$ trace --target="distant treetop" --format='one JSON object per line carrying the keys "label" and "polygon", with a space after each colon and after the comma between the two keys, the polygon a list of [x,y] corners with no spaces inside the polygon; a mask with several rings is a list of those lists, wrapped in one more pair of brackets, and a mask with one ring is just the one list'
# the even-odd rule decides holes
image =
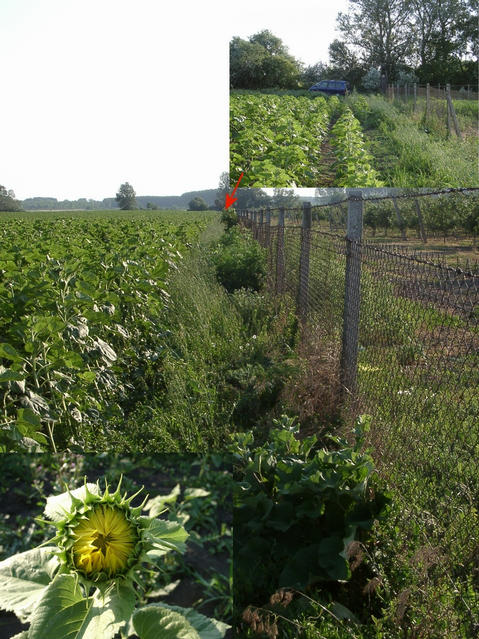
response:
{"label": "distant treetop", "polygon": [[127,182],[126,182],[121,185],[117,194],[116,195],[116,199],[121,209],[126,210],[131,210],[136,208],[136,194],[132,186]]}

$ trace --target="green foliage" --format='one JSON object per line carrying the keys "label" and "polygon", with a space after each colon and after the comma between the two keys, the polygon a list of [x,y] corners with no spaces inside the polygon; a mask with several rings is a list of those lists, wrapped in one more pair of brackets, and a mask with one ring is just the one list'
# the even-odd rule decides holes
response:
{"label": "green foliage", "polygon": [[383,514],[389,498],[378,492],[373,497],[369,488],[372,484],[373,464],[369,452],[361,452],[367,421],[361,419],[356,426],[356,441],[352,447],[343,439],[331,437],[331,449],[319,448],[316,436],[298,439],[298,428],[290,418],[283,417],[270,432],[268,442],[259,447],[251,434],[236,435],[232,447],[234,453],[238,483],[235,514],[235,589],[238,606],[260,603],[279,587],[304,589],[320,583],[327,584],[348,580],[351,576],[347,552],[349,545],[355,540],[364,538],[365,532],[371,529],[374,520]]}
{"label": "green foliage", "polygon": [[321,141],[326,137],[330,115],[328,101],[322,97],[297,97],[290,95],[239,94],[233,93],[230,99],[230,170],[232,174],[244,172],[243,185],[250,186],[290,187],[294,185],[309,186],[316,186],[320,178]]}
{"label": "green foliage", "polygon": [[203,211],[208,210],[208,205],[204,200],[204,199],[198,196],[189,201],[188,208],[188,209],[192,211]]}
{"label": "green foliage", "polygon": [[7,190],[4,186],[0,185],[0,211],[18,211],[22,210],[21,203],[15,199],[15,193],[11,190]]}
{"label": "green foliage", "polygon": [[98,218],[98,214],[24,220],[20,226],[15,216],[4,221],[0,269],[0,391],[2,399],[0,449],[37,448],[46,444],[62,447],[72,443],[88,448],[105,435],[107,424],[124,418],[139,398],[145,400],[145,386],[153,392],[158,382],[158,373],[153,378],[151,369],[159,359],[165,343],[163,320],[168,303],[167,280],[182,258],[181,253],[205,225],[205,218],[195,217],[140,215],[134,218],[118,213]]}
{"label": "green foliage", "polygon": [[115,198],[119,205],[122,210],[131,210],[136,208],[136,194],[132,186],[127,182],[126,182],[121,185],[117,194]]}
{"label": "green foliage", "polygon": [[221,221],[225,226],[226,230],[228,230],[237,225],[238,225],[238,215],[234,209],[229,208],[222,213],[221,217]]}
{"label": "green foliage", "polygon": [[286,88],[292,88],[297,87],[301,70],[299,62],[288,53],[287,49],[280,39],[266,29],[252,36],[247,41],[235,36],[230,43],[230,83],[233,88],[258,89],[271,87]]}
{"label": "green foliage", "polygon": [[213,258],[218,279],[229,293],[241,288],[249,288],[259,291],[266,273],[266,257],[264,249],[248,234],[237,228],[233,228],[225,234],[218,244],[213,254]]}
{"label": "green foliage", "polygon": [[[471,109],[464,109],[464,127],[467,132],[463,140],[447,139],[444,119],[441,133],[437,134],[418,120],[417,116],[408,109],[398,108],[379,96],[360,96],[356,94],[340,99],[336,96],[329,98],[287,94],[247,93],[233,92],[230,97],[230,168],[236,174],[245,173],[243,184],[254,187],[329,186],[459,187],[477,183],[477,116],[471,121]],[[323,153],[330,141],[337,160],[332,167],[328,153]],[[336,170],[336,176],[329,175],[332,168]]]}

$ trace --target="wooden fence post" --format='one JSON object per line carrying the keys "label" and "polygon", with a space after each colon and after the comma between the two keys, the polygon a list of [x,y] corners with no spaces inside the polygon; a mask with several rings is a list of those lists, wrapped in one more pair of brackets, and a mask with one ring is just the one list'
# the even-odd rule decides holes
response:
{"label": "wooden fence post", "polygon": [[258,240],[259,242],[263,247],[264,243],[264,230],[263,226],[264,220],[264,213],[262,208],[259,213],[259,217],[258,236]]}
{"label": "wooden fence post", "polygon": [[282,206],[279,210],[277,243],[276,262],[276,293],[282,294],[284,290],[285,265],[284,246],[284,209]]}
{"label": "wooden fence post", "polygon": [[343,317],[342,345],[340,372],[343,401],[348,397],[354,399],[356,394],[357,374],[357,365],[359,338],[360,301],[361,253],[362,224],[363,212],[362,190],[358,189],[348,189],[349,201],[346,242],[346,256],[345,289]]}
{"label": "wooden fence post", "polygon": [[301,235],[301,246],[299,272],[298,312],[300,319],[304,322],[307,317],[309,302],[309,280],[310,258],[311,230],[312,221],[311,206],[311,202],[303,202],[303,209]]}
{"label": "wooden fence post", "polygon": [[457,136],[462,140],[462,136],[457,118],[454,107],[452,102],[450,88],[450,83],[446,87],[446,96],[448,108],[448,125],[449,123],[449,117],[452,116],[452,118]]}

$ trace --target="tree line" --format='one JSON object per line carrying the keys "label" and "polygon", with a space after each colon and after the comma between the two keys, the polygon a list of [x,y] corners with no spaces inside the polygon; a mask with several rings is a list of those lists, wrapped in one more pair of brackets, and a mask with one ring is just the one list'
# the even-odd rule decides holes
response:
{"label": "tree line", "polygon": [[367,0],[350,0],[349,12],[337,14],[337,23],[341,36],[329,44],[329,64],[319,60],[315,65],[305,66],[290,54],[286,45],[269,31],[265,30],[251,36],[246,40],[235,36],[230,43],[230,80],[232,88],[243,89],[282,88],[287,89],[307,88],[319,79],[338,78],[347,80],[357,88],[378,89],[382,78],[384,82],[411,82],[460,85],[476,85],[478,78],[477,60],[479,48],[477,14],[479,0]]}

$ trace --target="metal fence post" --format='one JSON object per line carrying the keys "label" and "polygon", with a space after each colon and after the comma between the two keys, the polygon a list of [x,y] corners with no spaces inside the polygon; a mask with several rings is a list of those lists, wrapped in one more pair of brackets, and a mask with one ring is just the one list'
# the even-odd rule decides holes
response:
{"label": "metal fence post", "polygon": [[427,244],[427,237],[425,228],[423,218],[418,199],[415,199],[415,204],[416,210],[418,217],[418,224],[421,238],[425,244],[426,242]]}
{"label": "metal fence post", "polygon": [[270,208],[266,209],[266,216],[265,237],[265,245],[268,249],[270,248],[271,234],[271,213]]}
{"label": "metal fence post", "polygon": [[413,111],[416,112],[417,104],[417,83],[414,83],[414,102]]}
{"label": "metal fence post", "polygon": [[362,191],[358,189],[348,189],[349,201],[346,242],[346,256],[345,289],[343,317],[342,349],[340,370],[343,401],[348,397],[354,399],[356,394],[358,346],[359,341],[360,295],[361,258],[361,245],[363,210]]}
{"label": "metal fence post", "polygon": [[257,212],[256,210],[252,212],[253,220],[252,228],[253,232],[253,236],[256,241],[258,237],[257,228]]}
{"label": "metal fence post", "polygon": [[298,310],[298,314],[301,320],[305,321],[308,313],[309,291],[310,248],[311,238],[311,227],[312,223],[311,202],[303,202],[303,209],[301,235],[301,246],[299,272]]}
{"label": "metal fence post", "polygon": [[276,293],[282,293],[284,290],[285,264],[284,247],[284,207],[279,209],[277,242],[276,263]]}
{"label": "metal fence post", "polygon": [[262,208],[259,213],[259,220],[258,235],[258,239],[259,243],[263,246],[264,242],[264,230],[263,226],[264,220],[264,213]]}
{"label": "metal fence post", "polygon": [[429,116],[430,104],[430,85],[428,82],[426,85],[426,111],[425,113],[426,121]]}
{"label": "metal fence post", "polygon": [[396,215],[397,222],[400,230],[401,232],[402,240],[405,241],[407,240],[406,227],[406,225],[404,220],[399,209],[396,198],[393,197],[393,203]]}

